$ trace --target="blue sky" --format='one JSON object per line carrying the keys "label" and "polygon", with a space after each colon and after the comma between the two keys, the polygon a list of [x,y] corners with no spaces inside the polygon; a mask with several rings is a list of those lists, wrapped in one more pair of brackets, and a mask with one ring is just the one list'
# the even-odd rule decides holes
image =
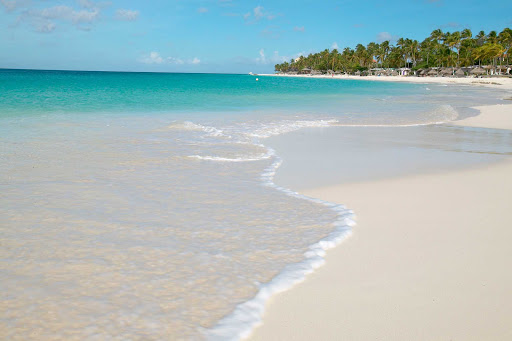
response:
{"label": "blue sky", "polygon": [[495,30],[500,31],[505,27],[512,27],[512,1],[498,0],[488,4],[481,1],[420,0],[398,1],[362,1],[262,0],[166,0],[126,1],[62,0],[0,0],[0,67],[7,68],[180,72],[224,72],[228,73],[271,72],[274,64],[297,56],[337,46],[341,49],[346,46],[354,47],[358,43],[367,43],[400,36],[421,40],[437,28],[449,31],[469,28],[474,32]]}

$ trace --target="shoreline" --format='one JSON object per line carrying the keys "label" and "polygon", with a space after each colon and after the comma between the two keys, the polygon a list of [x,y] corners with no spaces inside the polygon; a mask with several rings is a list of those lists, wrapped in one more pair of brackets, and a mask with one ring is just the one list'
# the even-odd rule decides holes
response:
{"label": "shoreline", "polygon": [[[431,174],[408,175],[396,178],[333,185],[305,190],[303,194],[324,200],[343,204],[354,211],[358,218],[351,238],[343,246],[329,251],[325,258],[326,264],[290,290],[272,297],[268,302],[262,324],[254,330],[249,340],[369,339],[390,339],[397,340],[450,338],[481,339],[512,338],[507,328],[507,317],[512,315],[512,294],[508,294],[512,281],[512,275],[501,271],[511,266],[512,251],[508,250],[507,242],[512,236],[507,228],[512,222],[512,215],[508,209],[506,193],[512,193],[512,183],[505,174],[512,174],[512,157],[497,164],[460,170],[449,170]],[[479,116],[448,123],[461,126],[511,129],[512,105],[481,106]]]}
{"label": "shoreline", "polygon": [[336,75],[332,76],[328,75],[289,75],[267,74],[259,74],[254,76],[275,77],[285,77],[308,78],[324,79],[347,80],[375,81],[394,82],[422,83],[425,84],[433,83],[442,84],[481,86],[504,89],[508,90],[512,90],[512,78],[480,78],[464,77],[460,78],[450,77],[437,77],[427,76],[423,77],[407,76],[365,76],[343,75]]}

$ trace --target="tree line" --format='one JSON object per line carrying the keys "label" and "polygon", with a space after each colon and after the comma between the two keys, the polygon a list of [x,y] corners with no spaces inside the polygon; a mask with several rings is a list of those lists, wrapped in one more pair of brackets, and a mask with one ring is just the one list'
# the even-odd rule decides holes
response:
{"label": "tree line", "polygon": [[359,44],[353,49],[347,46],[341,53],[336,49],[326,49],[321,52],[300,57],[294,60],[275,65],[275,70],[283,72],[300,71],[304,68],[323,71],[330,70],[344,72],[364,71],[373,68],[395,68],[408,67],[414,70],[435,67],[466,67],[476,65],[496,65],[509,64],[509,52],[512,46],[512,32],[511,28],[506,28],[501,32],[492,31],[487,34],[483,31],[478,32],[474,37],[470,29],[453,32],[444,32],[440,29],[435,30],[421,42],[407,38],[399,38],[394,45],[388,40],[381,43],[371,42],[367,45]]}

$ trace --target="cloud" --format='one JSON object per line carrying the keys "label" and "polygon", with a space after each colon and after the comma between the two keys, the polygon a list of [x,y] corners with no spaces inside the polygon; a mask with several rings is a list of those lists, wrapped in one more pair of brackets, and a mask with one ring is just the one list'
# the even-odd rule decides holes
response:
{"label": "cloud", "polygon": [[295,26],[293,30],[297,32],[304,32],[305,30],[304,26],[300,26],[299,28],[299,26]]}
{"label": "cloud", "polygon": [[260,21],[262,19],[272,20],[276,18],[277,16],[273,14],[266,12],[262,6],[257,6],[251,11],[253,12],[248,12],[243,15],[243,17],[246,21],[250,19],[251,15],[253,19],[248,23],[252,23]]}
{"label": "cloud", "polygon": [[95,5],[92,1],[88,0],[78,0],[79,5],[83,8],[91,8],[95,7]]}
{"label": "cloud", "polygon": [[263,9],[265,9],[261,6],[256,6],[253,11],[254,13],[254,17],[258,20],[264,16]]}
{"label": "cloud", "polygon": [[219,0],[218,2],[219,6],[226,7],[230,7],[234,5],[233,2],[233,0]]}
{"label": "cloud", "polygon": [[201,63],[200,59],[196,57],[190,60],[186,61],[180,58],[172,57],[165,57],[161,56],[159,52],[153,51],[148,54],[143,56],[138,60],[140,63],[152,65],[166,64],[177,65],[185,65],[183,64],[197,65]]}
{"label": "cloud", "polygon": [[100,9],[95,7],[90,9],[80,9],[76,10],[70,6],[60,5],[40,9],[38,8],[19,7],[23,9],[17,19],[17,25],[26,22],[32,26],[36,32],[45,33],[53,32],[57,26],[56,22],[68,22],[80,29],[84,29],[83,24],[89,25],[98,20],[100,15]]}
{"label": "cloud", "polygon": [[40,33],[49,33],[53,31],[56,27],[56,25],[54,23],[50,22],[43,22],[39,24],[38,23],[35,27],[35,30]]}
{"label": "cloud", "polygon": [[[265,65],[272,64],[281,63],[287,61],[291,59],[295,59],[305,54],[302,52],[298,53],[293,56],[281,56],[278,51],[274,51],[272,55],[269,57],[266,56],[265,51],[263,48],[259,50],[259,57],[252,61],[254,61],[259,64],[267,64]],[[246,61],[249,62],[250,64],[250,61]]]}
{"label": "cloud", "polygon": [[120,9],[116,10],[115,18],[116,20],[127,21],[136,21],[139,15],[139,11],[130,10],[126,9]]}
{"label": "cloud", "polygon": [[256,58],[256,61],[260,63],[263,63],[263,65],[266,61],[266,57],[264,51],[264,49],[260,49],[259,54],[260,57]]}
{"label": "cloud", "polygon": [[182,59],[173,57],[168,57],[165,59],[166,63],[170,64],[181,65],[185,64],[185,63]]}
{"label": "cloud", "polygon": [[30,3],[30,0],[0,0],[0,4],[2,4],[7,12],[11,12],[16,10],[19,8],[27,7]]}
{"label": "cloud", "polygon": [[459,23],[455,22],[450,22],[446,24],[440,26],[440,28],[457,28],[462,26]]}
{"label": "cloud", "polygon": [[399,38],[395,35],[392,35],[388,32],[379,32],[376,37],[376,41],[379,43],[381,43],[385,41],[393,41]]}
{"label": "cloud", "polygon": [[[32,0],[0,0],[0,4],[5,8],[7,12],[13,12],[17,13],[17,18],[14,27],[21,24],[27,24],[33,27],[34,31],[41,33],[49,33],[55,31],[61,23],[71,24],[80,30],[86,31],[90,31],[95,23],[99,21],[102,13],[102,9],[111,6],[111,2],[108,1],[98,2],[91,0],[75,0],[78,6],[58,5],[47,7],[40,7]],[[138,14],[138,11],[120,10],[116,11],[115,19],[126,20],[135,20]],[[42,0],[37,2],[44,3]]]}
{"label": "cloud", "polygon": [[263,37],[271,39],[276,39],[280,38],[281,34],[282,34],[282,30],[279,30],[279,27],[274,25],[269,25],[260,32]]}
{"label": "cloud", "polygon": [[199,7],[201,8],[198,8],[197,12],[200,13],[204,13],[208,12],[208,8],[203,7]]}
{"label": "cloud", "polygon": [[164,60],[158,52],[150,52],[149,55],[145,56],[139,60],[143,63],[146,64],[161,64],[165,61]]}
{"label": "cloud", "polygon": [[338,42],[333,42],[331,46],[331,50],[338,49],[339,49],[339,47],[337,43]]}

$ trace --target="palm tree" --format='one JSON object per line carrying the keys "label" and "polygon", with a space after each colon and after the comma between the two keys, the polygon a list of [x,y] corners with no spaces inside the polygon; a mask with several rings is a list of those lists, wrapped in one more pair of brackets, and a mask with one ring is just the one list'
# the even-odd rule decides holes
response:
{"label": "palm tree", "polygon": [[507,57],[507,64],[509,64],[509,55],[511,51],[512,45],[512,30],[509,28],[505,28],[498,36],[498,40],[500,44],[504,47],[505,51],[504,53]]}
{"label": "palm tree", "polygon": [[396,46],[391,45],[389,41],[385,41],[380,44],[371,42],[366,45],[358,44],[355,49],[347,47],[340,53],[336,48],[331,51],[327,49],[317,53],[279,64],[274,65],[276,71],[289,71],[306,67],[323,70],[328,69],[350,71],[375,66],[375,62],[382,67],[400,67],[411,62],[413,67],[448,66],[465,66],[484,63],[495,64],[509,61],[512,45],[512,32],[511,28],[506,28],[501,32],[492,31],[487,35],[481,30],[473,39],[472,32],[468,29],[451,33],[440,30],[435,30],[425,39],[420,43],[416,40],[405,38],[398,39]]}

